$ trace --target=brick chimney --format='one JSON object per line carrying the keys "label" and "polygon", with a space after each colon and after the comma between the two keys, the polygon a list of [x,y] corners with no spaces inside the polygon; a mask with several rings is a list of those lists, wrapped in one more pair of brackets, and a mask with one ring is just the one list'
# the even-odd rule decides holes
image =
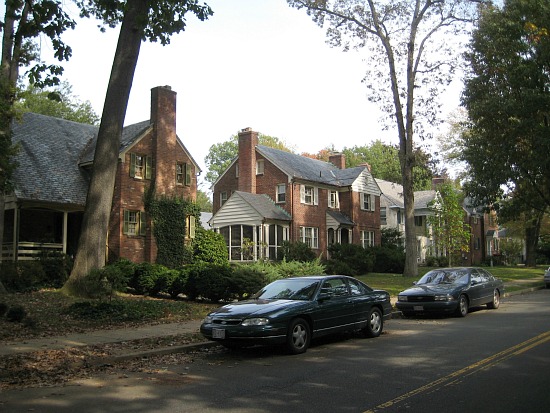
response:
{"label": "brick chimney", "polygon": [[160,86],[151,89],[151,114],[150,121],[153,125],[153,146],[155,187],[157,194],[171,194],[175,189],[175,182],[173,169],[176,162],[177,145],[176,128],[176,92],[172,91],[170,86]]}
{"label": "brick chimney", "polygon": [[345,155],[342,153],[332,153],[329,157],[329,162],[336,166],[336,167],[340,169],[344,169],[346,168],[345,163]]}
{"label": "brick chimney", "polygon": [[258,133],[251,130],[251,128],[245,128],[238,133],[238,145],[239,150],[238,155],[239,176],[238,181],[238,190],[243,192],[256,193],[256,153],[255,148],[258,144]]}

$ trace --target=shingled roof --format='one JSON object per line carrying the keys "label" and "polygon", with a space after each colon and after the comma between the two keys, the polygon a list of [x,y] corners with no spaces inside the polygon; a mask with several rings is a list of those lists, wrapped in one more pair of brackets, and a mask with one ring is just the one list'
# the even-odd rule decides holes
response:
{"label": "shingled roof", "polygon": [[290,221],[291,218],[287,211],[275,204],[271,198],[265,194],[255,194],[239,191],[235,191],[231,196],[238,195],[263,217],[267,219]]}
{"label": "shingled roof", "polygon": [[308,181],[339,186],[349,186],[362,174],[366,167],[359,167],[340,169],[330,163],[295,154],[261,145],[256,146],[258,152],[292,178],[302,179]]}

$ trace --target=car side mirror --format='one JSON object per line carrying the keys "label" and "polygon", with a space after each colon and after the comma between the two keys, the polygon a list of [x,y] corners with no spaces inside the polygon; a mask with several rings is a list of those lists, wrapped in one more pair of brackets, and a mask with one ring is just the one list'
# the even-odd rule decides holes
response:
{"label": "car side mirror", "polygon": [[331,299],[332,295],[327,293],[320,293],[318,297],[318,301],[321,302],[327,301],[327,300]]}

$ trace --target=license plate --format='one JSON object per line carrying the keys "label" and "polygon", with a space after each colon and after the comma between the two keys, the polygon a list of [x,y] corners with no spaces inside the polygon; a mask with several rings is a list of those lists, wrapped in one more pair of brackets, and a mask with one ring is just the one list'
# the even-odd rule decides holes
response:
{"label": "license plate", "polygon": [[423,311],[423,306],[413,306],[413,310],[416,311]]}
{"label": "license plate", "polygon": [[212,331],[212,337],[218,339],[225,339],[225,329],[219,329],[213,328]]}

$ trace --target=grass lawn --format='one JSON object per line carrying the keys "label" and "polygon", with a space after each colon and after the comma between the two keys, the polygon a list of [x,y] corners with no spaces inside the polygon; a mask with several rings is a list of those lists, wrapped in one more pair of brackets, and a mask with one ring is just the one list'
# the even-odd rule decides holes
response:
{"label": "grass lawn", "polygon": [[[534,268],[518,267],[487,267],[486,269],[496,277],[503,280],[506,285],[506,292],[510,292],[527,288],[544,286],[543,275],[548,266],[546,265]],[[392,297],[396,297],[398,293],[409,287],[423,275],[434,267],[418,267],[419,276],[414,278],[408,277],[404,277],[400,274],[393,274],[371,273],[367,275],[356,277],[371,287],[388,291]]]}

